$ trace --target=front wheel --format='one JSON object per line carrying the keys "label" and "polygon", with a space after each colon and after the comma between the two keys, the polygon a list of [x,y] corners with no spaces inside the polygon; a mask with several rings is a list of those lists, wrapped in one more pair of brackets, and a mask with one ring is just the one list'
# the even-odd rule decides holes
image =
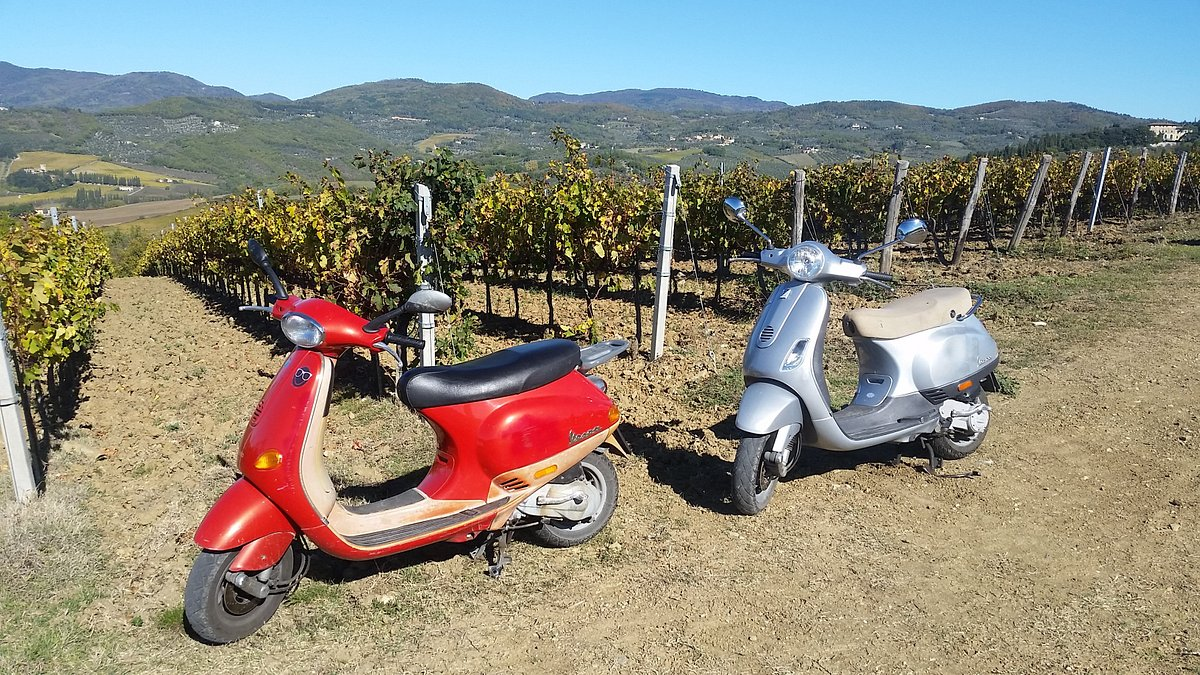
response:
{"label": "front wheel", "polygon": [[779,478],[778,471],[765,457],[767,449],[773,444],[776,432],[762,436],[749,436],[741,438],[735,459],[732,477],[732,501],[739,512],[748,515],[757,514],[765,508],[776,490]]}
{"label": "front wheel", "polygon": [[553,548],[563,548],[579,545],[595,537],[608,523],[615,510],[618,494],[618,481],[615,469],[607,455],[598,451],[593,452],[583,459],[579,465],[583,473],[583,478],[594,486],[601,494],[601,505],[596,514],[587,520],[579,521],[563,519],[544,520],[541,527],[533,530],[529,536],[538,544]]}
{"label": "front wheel", "polygon": [[256,631],[271,618],[291,587],[304,555],[298,544],[292,544],[284,554],[281,560],[263,574],[246,573],[252,577],[265,579],[273,588],[266,598],[261,599],[240,589],[228,579],[230,567],[239,550],[221,552],[201,551],[192,568],[185,588],[184,599],[185,622],[196,638],[211,644],[226,644],[246,637]]}

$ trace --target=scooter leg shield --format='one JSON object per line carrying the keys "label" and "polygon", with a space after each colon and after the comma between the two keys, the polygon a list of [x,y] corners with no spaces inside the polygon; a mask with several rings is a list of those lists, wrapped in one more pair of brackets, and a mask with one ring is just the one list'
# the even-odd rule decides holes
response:
{"label": "scooter leg shield", "polygon": [[213,506],[200,524],[194,537],[195,544],[208,551],[226,551],[246,546],[234,562],[243,564],[242,569],[264,569],[276,563],[296,535],[296,529],[284,514],[256,488],[243,478],[232,484]]}
{"label": "scooter leg shield", "polygon": [[803,424],[804,420],[803,408],[798,398],[789,390],[774,383],[759,381],[750,384],[743,393],[736,418],[736,425],[739,430],[754,435],[765,435],[788,425]]}

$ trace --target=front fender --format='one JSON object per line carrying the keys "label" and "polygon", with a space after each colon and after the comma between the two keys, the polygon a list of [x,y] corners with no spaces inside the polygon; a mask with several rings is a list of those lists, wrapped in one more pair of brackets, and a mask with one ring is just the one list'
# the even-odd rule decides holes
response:
{"label": "front fender", "polygon": [[758,381],[750,384],[743,393],[739,406],[735,424],[738,429],[748,434],[765,435],[788,425],[802,425],[804,421],[803,407],[795,394],[786,388],[776,383],[768,381]]}
{"label": "front fender", "polygon": [[214,504],[200,524],[194,537],[195,543],[203,549],[211,551],[229,551],[265,537],[285,533],[294,537],[297,530],[277,506],[244,478],[240,478],[230,486]]}

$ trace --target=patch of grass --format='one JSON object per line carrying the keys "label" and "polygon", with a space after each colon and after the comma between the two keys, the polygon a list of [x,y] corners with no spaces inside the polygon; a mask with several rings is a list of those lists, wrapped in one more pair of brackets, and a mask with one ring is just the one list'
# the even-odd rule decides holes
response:
{"label": "patch of grass", "polygon": [[183,605],[179,605],[157,612],[154,617],[153,622],[156,627],[162,630],[175,631],[181,629],[183,625],[184,613]]}
{"label": "patch of grass", "polygon": [[694,406],[702,408],[733,406],[737,404],[745,387],[744,379],[740,364],[719,370],[698,383],[696,387],[683,389],[691,394],[690,401]]}
{"label": "patch of grass", "polygon": [[[1084,246],[1095,249],[1095,259],[1101,261],[1087,271],[1064,275],[1036,275],[999,281],[968,282],[968,288],[984,296],[982,315],[986,323],[997,321],[1020,328],[1005,336],[1001,349],[1006,365],[1040,366],[1060,350],[1046,350],[1046,343],[1062,346],[1084,343],[1115,327],[1126,325],[1155,300],[1155,290],[1164,278],[1182,265],[1200,263],[1200,246],[1188,245],[1200,230],[1200,219],[1189,218],[1170,222],[1170,230],[1148,240],[1133,230],[1124,239],[1107,245],[1088,242]],[[1162,223],[1151,223],[1157,234]]]}
{"label": "patch of grass", "polygon": [[340,587],[307,579],[286,599],[285,604],[291,606],[296,606],[318,604],[326,601],[342,599],[343,594]]}
{"label": "patch of grass", "polygon": [[103,574],[103,565],[97,553],[98,536],[82,507],[82,494],[70,492],[43,496],[26,505],[8,502],[0,506],[0,609],[0,672],[76,672],[90,669],[82,665],[101,648],[102,641],[82,613],[99,598],[98,586]]}

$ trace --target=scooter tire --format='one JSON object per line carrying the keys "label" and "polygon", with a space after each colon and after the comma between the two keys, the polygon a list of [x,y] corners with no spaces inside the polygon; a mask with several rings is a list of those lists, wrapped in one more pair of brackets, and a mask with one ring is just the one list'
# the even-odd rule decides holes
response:
{"label": "scooter tire", "polygon": [[[271,618],[290,590],[272,593],[261,600],[242,591],[226,579],[226,575],[239,550],[221,552],[201,551],[192,567],[184,592],[184,619],[186,628],[191,636],[210,645],[226,644],[245,638],[259,629]],[[303,554],[293,544],[271,571],[271,579],[276,582],[288,579],[294,575]]]}
{"label": "scooter tire", "polygon": [[[943,460],[953,460],[962,459],[976,451],[985,439],[990,421],[990,412],[984,427],[969,438],[963,439],[953,439],[947,436],[940,436],[929,439],[929,443],[935,456]],[[982,391],[972,403],[980,403],[987,404],[987,393]]]}
{"label": "scooter tire", "polygon": [[606,454],[598,451],[590,454],[579,463],[586,479],[600,490],[602,497],[601,508],[594,517],[586,521],[546,520],[540,526],[529,533],[530,538],[537,544],[550,548],[564,548],[579,545],[593,538],[607,525],[615,510],[619,489],[618,479],[615,468]]}
{"label": "scooter tire", "polygon": [[754,515],[760,512],[766,507],[773,495],[778,484],[778,477],[772,473],[765,459],[766,451],[773,441],[776,432],[762,436],[749,436],[741,438],[735,459],[732,477],[732,500],[735,507],[741,514]]}

